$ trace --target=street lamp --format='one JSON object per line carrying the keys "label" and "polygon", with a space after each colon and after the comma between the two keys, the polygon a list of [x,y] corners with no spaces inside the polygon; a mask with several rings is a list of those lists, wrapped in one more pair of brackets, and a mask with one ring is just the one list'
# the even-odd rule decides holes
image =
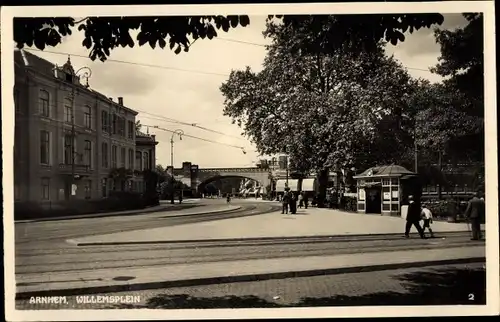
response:
{"label": "street lamp", "polygon": [[173,131],[170,142],[171,144],[171,166],[172,170],[171,177],[171,204],[174,204],[174,194],[175,190],[174,187],[174,149],[173,151],[174,145],[174,136],[177,135],[179,136],[179,140],[182,140],[182,135],[184,135],[184,131],[182,130],[178,129],[174,131]]}
{"label": "street lamp", "polygon": [[[75,157],[77,153],[75,150],[75,140],[76,136],[75,123],[75,87],[76,87],[74,83],[72,83],[71,98],[72,109],[71,114],[71,137],[72,141],[71,145],[72,165],[72,177],[71,181],[72,187],[75,183],[76,178],[75,161]],[[76,71],[71,77],[76,76],[80,71],[84,70],[88,70],[82,74],[86,79],[86,83],[85,87],[87,88],[89,87],[88,80],[92,73],[92,70],[88,67],[82,67]],[[71,64],[70,59],[68,56],[68,63]]]}

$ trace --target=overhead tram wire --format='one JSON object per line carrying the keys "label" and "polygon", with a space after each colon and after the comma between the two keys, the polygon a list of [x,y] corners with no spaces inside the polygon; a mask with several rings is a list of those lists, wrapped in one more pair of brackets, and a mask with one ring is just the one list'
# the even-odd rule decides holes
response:
{"label": "overhead tram wire", "polygon": [[[197,70],[193,70],[178,68],[167,66],[148,64],[134,62],[121,60],[111,59],[107,59],[106,62],[110,62],[126,64],[147,67],[164,69],[182,72],[187,72],[201,74],[217,76],[222,76],[226,77],[231,76],[228,74],[219,73],[211,72],[206,72]],[[84,55],[65,52],[58,52],[46,50],[42,50],[29,48],[25,48],[22,50],[31,51],[43,52],[52,54],[68,56],[68,55],[83,58],[90,59],[88,56]]]}
{"label": "overhead tram wire", "polygon": [[[202,138],[195,136],[187,134],[183,134],[182,137],[187,137],[207,142],[222,145],[239,149],[245,154],[247,153],[244,147],[240,146],[233,145],[220,142]],[[150,128],[157,129],[171,133],[174,133],[175,131],[160,127],[159,126],[142,124],[142,126]]]}
{"label": "overhead tram wire", "polygon": [[[107,59],[106,61],[117,63],[148,67],[153,68],[157,68],[176,71],[183,72],[187,72],[207,75],[228,77],[231,75],[220,73],[199,71],[197,70],[191,70],[159,65],[147,64],[127,61],[112,59]],[[67,56],[68,55],[89,59],[91,59],[85,55],[76,54],[65,52],[58,52],[28,48],[24,48],[24,50],[31,51],[35,51]],[[268,45],[250,42],[235,40],[236,39],[224,38],[217,37],[213,39],[218,39],[224,41],[249,45],[264,47],[268,46]],[[403,67],[407,69],[426,72],[433,74],[429,69],[420,68],[412,67]]]}
{"label": "overhead tram wire", "polygon": [[[262,47],[267,47],[271,45],[269,45],[263,44],[250,42],[227,38],[226,38],[217,37],[213,39],[216,39],[229,42],[238,43],[249,45],[259,46]],[[430,73],[433,73],[428,69],[419,68],[413,67],[405,67],[407,66],[403,67],[410,70],[422,71]]]}
{"label": "overhead tram wire", "polygon": [[244,138],[226,134],[226,133],[200,126],[196,122],[192,123],[181,121],[163,116],[161,115],[143,111],[135,109],[135,111],[139,112],[140,113],[153,116],[164,120],[168,122],[199,128],[199,129],[214,133],[229,137],[236,138],[241,140],[245,140]]}
{"label": "overhead tram wire", "polygon": [[[197,125],[199,123],[190,123],[177,120],[159,115],[135,109],[137,112],[158,117],[165,119],[166,121],[184,125],[189,126],[195,127],[203,130],[221,135],[230,137],[242,140],[245,138],[229,135],[222,132]],[[206,74],[206,72],[195,71],[191,70],[187,70],[162,66],[143,64],[109,59],[106,61],[109,61],[121,63],[125,63],[142,66],[163,68],[176,70],[179,71],[193,72]],[[89,58],[83,55],[67,53],[60,53],[49,51],[44,51],[32,49],[26,49],[24,50],[33,51],[46,52],[48,53],[64,55],[69,55],[78,57]],[[216,74],[223,76],[230,76],[225,74]]]}

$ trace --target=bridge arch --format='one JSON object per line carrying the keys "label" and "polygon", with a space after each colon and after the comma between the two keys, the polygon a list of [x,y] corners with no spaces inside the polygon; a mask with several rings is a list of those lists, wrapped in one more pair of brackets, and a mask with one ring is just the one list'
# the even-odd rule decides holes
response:
{"label": "bridge arch", "polygon": [[257,178],[250,176],[246,175],[226,174],[215,174],[213,175],[208,177],[197,183],[197,188],[198,192],[203,192],[205,187],[209,184],[219,179],[230,178],[235,178],[252,180],[258,183],[258,185],[264,187],[266,186],[266,182],[262,181],[261,178]]}
{"label": "bridge arch", "polygon": [[239,169],[237,168],[235,169],[200,169],[197,175],[196,186],[198,192],[202,192],[207,184],[222,178],[234,178],[249,179],[257,182],[260,186],[265,187],[270,184],[269,172],[266,170],[258,168],[243,168]]}

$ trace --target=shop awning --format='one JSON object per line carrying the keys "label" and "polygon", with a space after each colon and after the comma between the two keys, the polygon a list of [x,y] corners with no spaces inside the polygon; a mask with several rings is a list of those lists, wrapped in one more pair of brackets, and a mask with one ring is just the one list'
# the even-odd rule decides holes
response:
{"label": "shop awning", "polygon": [[[287,180],[277,180],[276,185],[276,192],[284,192],[285,190]],[[298,180],[296,179],[289,179],[288,182],[288,186],[290,189],[290,191],[297,191],[298,184]]]}
{"label": "shop awning", "polygon": [[362,185],[360,185],[360,188],[364,188],[377,187],[381,186],[381,182],[369,182],[367,183],[366,183]]}
{"label": "shop awning", "polygon": [[302,185],[301,190],[303,191],[312,192],[310,191],[315,191],[315,179],[311,178],[307,179],[303,179],[302,181]]}

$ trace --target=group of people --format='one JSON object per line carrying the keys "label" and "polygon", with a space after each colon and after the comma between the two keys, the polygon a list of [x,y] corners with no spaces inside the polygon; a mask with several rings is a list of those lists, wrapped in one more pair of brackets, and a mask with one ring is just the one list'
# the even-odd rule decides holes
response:
{"label": "group of people", "polygon": [[297,201],[298,203],[298,208],[306,207],[304,208],[307,209],[308,207],[309,202],[307,194],[305,194],[301,192],[296,193],[291,191],[285,191],[281,200],[282,202],[282,214],[288,214],[289,212],[292,214],[296,214],[297,208]]}
{"label": "group of people", "polygon": [[[433,222],[433,213],[425,205],[421,206],[419,200],[415,200],[414,196],[409,196],[409,205],[406,218],[405,237],[409,238],[410,230],[412,226],[415,226],[421,238],[426,240],[425,230],[428,229],[432,239],[435,236],[430,226]],[[474,197],[468,202],[468,205],[464,215],[466,219],[470,224],[471,232],[472,233],[471,240],[479,240],[482,238],[481,229],[481,223],[484,219],[485,215],[485,206],[484,197],[482,197],[480,193],[475,193]],[[423,220],[423,227],[419,225],[421,220]]]}

